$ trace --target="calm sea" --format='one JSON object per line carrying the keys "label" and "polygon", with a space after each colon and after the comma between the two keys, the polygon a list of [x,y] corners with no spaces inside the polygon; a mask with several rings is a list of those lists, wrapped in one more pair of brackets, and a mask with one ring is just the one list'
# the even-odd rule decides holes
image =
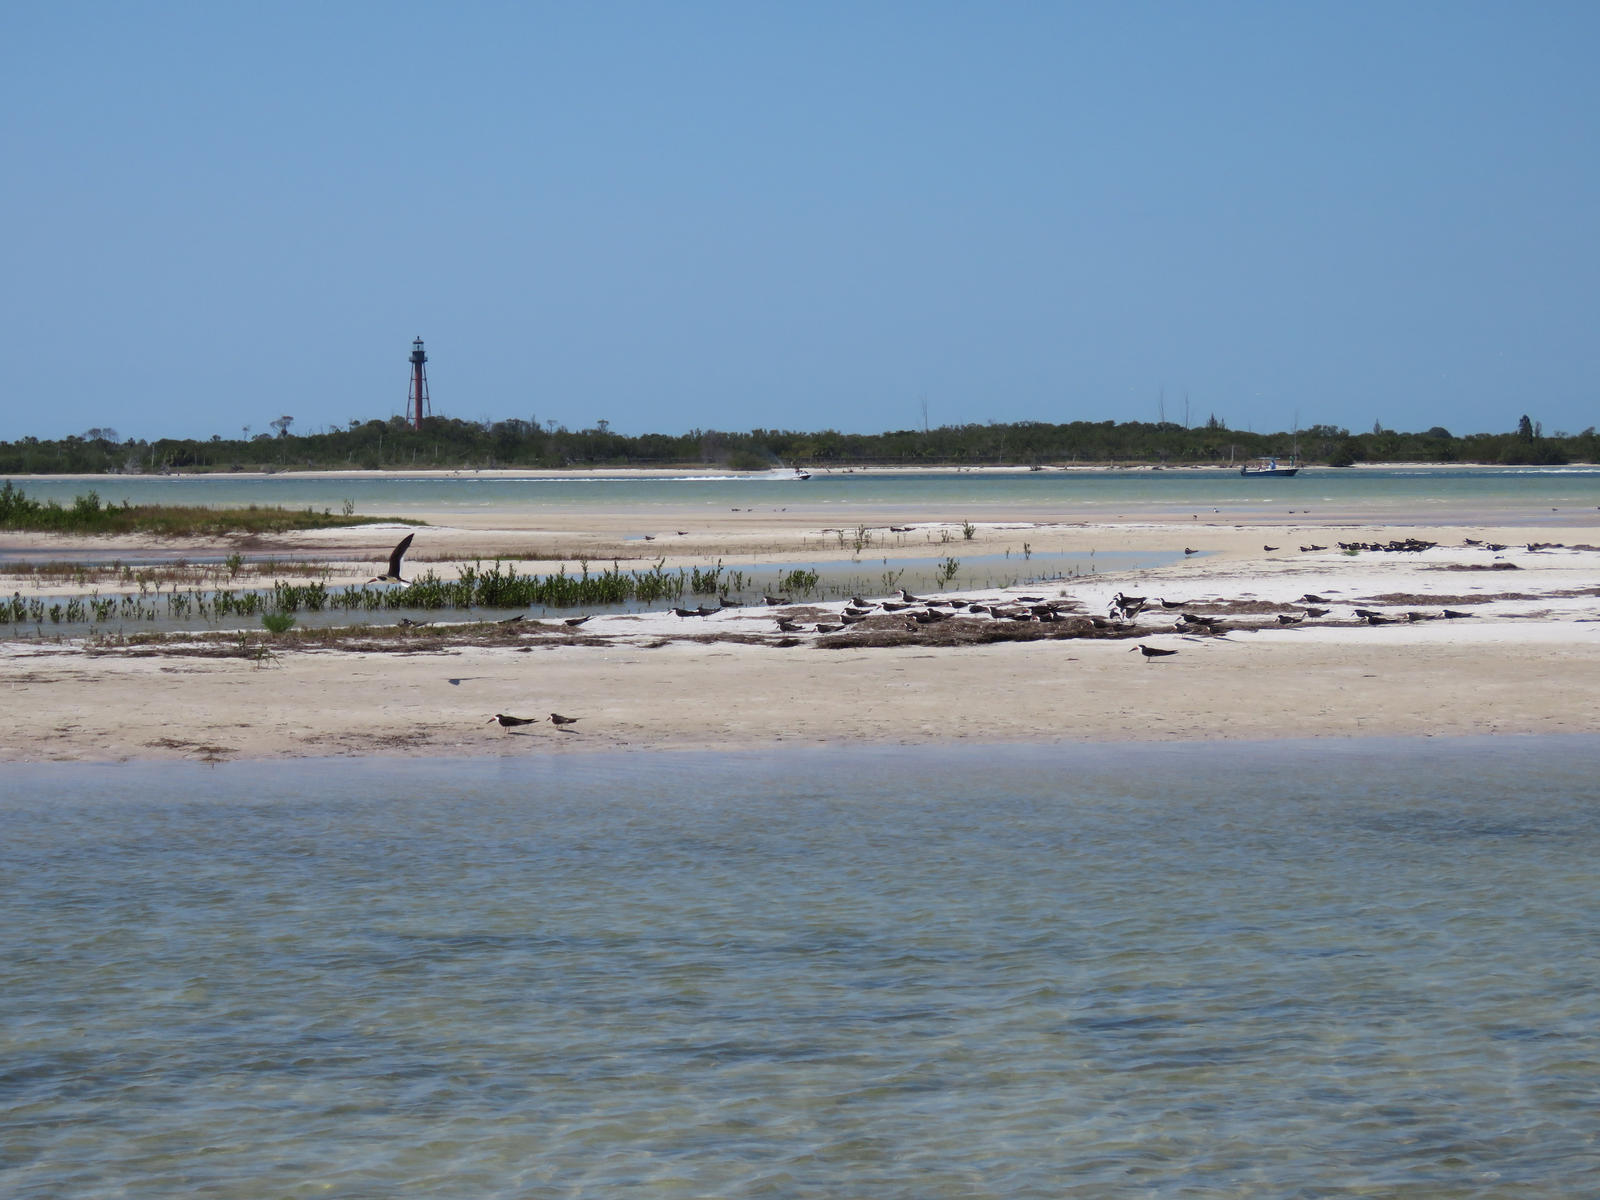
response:
{"label": "calm sea", "polygon": [[20,485],[30,497],[67,503],[92,487],[107,503],[218,505],[261,504],[340,511],[348,500],[357,512],[390,515],[432,514],[637,512],[648,530],[650,519],[664,514],[821,507],[848,521],[850,510],[923,518],[946,510],[946,520],[1023,513],[1051,520],[1205,511],[1242,516],[1310,510],[1320,519],[1375,512],[1421,523],[1463,521],[1558,522],[1600,509],[1600,467],[1479,469],[1309,469],[1290,479],[1245,479],[1227,470],[868,473],[818,473],[802,483],[785,474],[686,474],[673,478],[511,477],[465,474],[448,478],[393,475],[328,478],[301,475],[29,478]]}
{"label": "calm sea", "polygon": [[0,1195],[34,1197],[1223,1197],[1567,1197],[1596,1194],[1600,1161],[1600,738],[1314,744],[820,751],[754,755],[565,755],[549,759],[200,765],[6,767],[0,813]]}

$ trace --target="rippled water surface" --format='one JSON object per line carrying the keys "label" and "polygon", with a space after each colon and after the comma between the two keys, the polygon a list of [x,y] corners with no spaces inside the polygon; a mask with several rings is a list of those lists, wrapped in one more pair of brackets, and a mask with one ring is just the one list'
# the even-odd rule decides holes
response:
{"label": "rippled water surface", "polygon": [[1600,739],[605,756],[453,762],[7,767],[0,794],[0,1194],[10,1197],[517,1196],[1570,1196],[1594,1193],[1600,1176]]}

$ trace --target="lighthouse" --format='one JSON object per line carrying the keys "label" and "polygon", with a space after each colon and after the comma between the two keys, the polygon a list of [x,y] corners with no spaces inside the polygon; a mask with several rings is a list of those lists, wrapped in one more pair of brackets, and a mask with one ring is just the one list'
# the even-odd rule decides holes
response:
{"label": "lighthouse", "polygon": [[414,341],[410,361],[412,368],[407,414],[415,429],[420,431],[424,415],[431,415],[425,366],[427,359],[422,340],[419,335]]}

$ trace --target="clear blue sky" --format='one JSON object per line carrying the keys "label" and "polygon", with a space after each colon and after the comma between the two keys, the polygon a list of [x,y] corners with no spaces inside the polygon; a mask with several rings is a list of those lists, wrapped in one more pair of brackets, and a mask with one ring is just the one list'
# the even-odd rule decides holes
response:
{"label": "clear blue sky", "polygon": [[401,411],[412,337],[427,340],[434,412],[471,419],[522,417],[632,432],[765,427],[878,431],[932,423],[1152,419],[1207,419],[1263,431],[1326,422],[1354,428],[1510,430],[1525,411],[1551,432],[1599,424],[1600,338],[1600,4],[1578,3],[683,3],[25,3],[0,17],[2,439],[114,428],[124,437],[236,435],[287,413],[300,433]]}

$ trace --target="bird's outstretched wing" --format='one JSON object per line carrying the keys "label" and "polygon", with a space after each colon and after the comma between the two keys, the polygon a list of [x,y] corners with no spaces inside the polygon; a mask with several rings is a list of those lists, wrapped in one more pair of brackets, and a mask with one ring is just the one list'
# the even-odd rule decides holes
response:
{"label": "bird's outstretched wing", "polygon": [[388,564],[388,576],[397,578],[400,574],[402,560],[414,537],[414,532],[405,536],[395,547],[391,553]]}

